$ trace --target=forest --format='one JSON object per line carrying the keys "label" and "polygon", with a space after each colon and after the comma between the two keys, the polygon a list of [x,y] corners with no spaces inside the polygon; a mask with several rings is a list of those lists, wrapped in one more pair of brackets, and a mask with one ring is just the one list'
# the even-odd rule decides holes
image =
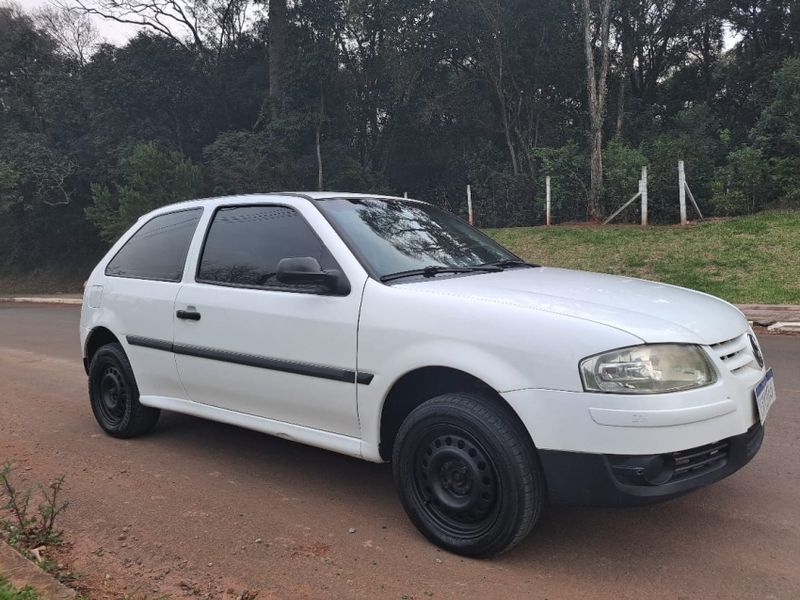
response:
{"label": "forest", "polygon": [[[655,224],[677,222],[677,161],[685,161],[688,182],[705,216],[740,215],[774,207],[800,208],[800,2],[791,0],[296,0],[66,0],[35,12],[9,2],[0,3],[0,275],[47,269],[85,269],[144,212],[167,203],[203,196],[286,190],[336,190],[398,194],[429,201],[464,215],[466,187],[470,184],[479,227],[534,226],[544,221],[544,179],[551,176],[554,222],[600,221],[636,192],[641,166],[648,166],[650,217]],[[139,33],[121,46],[101,42],[96,18],[139,25]],[[636,204],[620,217],[633,223],[638,218]]]}

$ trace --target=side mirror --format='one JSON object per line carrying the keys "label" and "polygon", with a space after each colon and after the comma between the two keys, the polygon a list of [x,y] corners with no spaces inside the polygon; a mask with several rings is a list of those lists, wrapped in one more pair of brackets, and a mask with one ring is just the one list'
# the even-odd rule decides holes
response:
{"label": "side mirror", "polygon": [[340,295],[347,295],[351,289],[349,283],[341,271],[332,269],[323,271],[317,259],[310,257],[295,257],[281,259],[277,266],[276,277],[280,283],[291,284],[318,285],[328,291]]}

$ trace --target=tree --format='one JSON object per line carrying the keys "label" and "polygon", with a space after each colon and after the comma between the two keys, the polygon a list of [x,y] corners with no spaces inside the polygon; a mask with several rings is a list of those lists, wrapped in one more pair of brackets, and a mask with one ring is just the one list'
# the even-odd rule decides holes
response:
{"label": "tree", "polygon": [[[591,220],[596,221],[600,218],[603,187],[602,141],[606,107],[607,78],[609,69],[609,45],[611,0],[602,0],[597,24],[590,0],[581,0],[583,23],[584,47],[586,62],[586,77],[590,126],[589,135],[591,154],[591,182],[588,201],[588,215]],[[599,39],[599,51],[600,55],[599,68],[596,64],[595,50],[598,42]]]}
{"label": "tree", "polygon": [[88,14],[70,7],[53,5],[41,9],[35,16],[36,23],[55,41],[61,54],[84,65],[88,62],[89,57],[99,44],[100,38],[98,33]]}
{"label": "tree", "polygon": [[15,205],[22,204],[27,210],[37,206],[48,206],[52,207],[69,204],[71,200],[70,186],[67,181],[76,168],[74,162],[67,157],[56,153],[44,134],[18,133],[12,136],[7,136],[0,151],[0,170],[2,179],[0,201],[0,211],[7,211]]}
{"label": "tree", "polygon": [[[633,193],[643,154],[649,167],[651,221],[674,221],[676,214],[676,162],[684,159],[694,195],[704,209],[713,195],[714,209],[748,211],[800,197],[796,179],[800,164],[797,68],[799,4],[790,0],[291,0],[54,0],[78,12],[53,12],[35,17],[0,1],[0,271],[70,263],[81,269],[95,262],[106,246],[85,211],[121,217],[120,204],[134,206],[129,215],[184,196],[180,190],[166,194],[129,182],[133,150],[143,144],[156,148],[167,165],[176,157],[203,167],[206,194],[321,187],[410,194],[463,214],[465,186],[470,183],[480,225],[535,225],[543,220],[543,175],[551,175],[558,220],[599,219],[608,201]],[[124,45],[93,44],[83,28],[91,14],[138,25],[141,31]],[[175,177],[161,172],[157,161],[144,165],[164,189],[174,189]],[[732,49],[723,49],[723,24],[730,24],[738,38]],[[109,240],[131,220],[126,219],[103,232]],[[764,182],[766,193],[747,182]]]}
{"label": "tree", "polygon": [[308,0],[301,4],[296,4],[291,15],[294,42],[287,58],[290,66],[287,70],[291,75],[285,82],[286,93],[294,97],[291,108],[302,113],[313,133],[314,151],[317,169],[316,188],[322,190],[325,184],[323,141],[326,127],[329,123],[326,108],[326,96],[336,83],[338,67],[337,39],[341,34],[343,26],[343,12],[337,2],[326,0]]}
{"label": "tree", "polygon": [[217,58],[224,48],[237,41],[247,23],[245,17],[250,0],[70,0],[74,3],[72,10],[87,15],[96,15],[109,20],[136,26],[171,39],[187,49],[195,49],[205,61],[210,62]]}
{"label": "tree", "polygon": [[800,185],[796,176],[800,170],[800,58],[788,58],[774,75],[775,96],[772,101],[763,111],[754,129],[754,136],[757,144],[771,159],[773,176],[781,194],[793,204],[800,205]]}
{"label": "tree", "polygon": [[278,112],[282,108],[284,99],[284,83],[286,67],[287,39],[287,0],[269,0],[268,26],[269,44],[269,95]]}
{"label": "tree", "polygon": [[200,170],[179,153],[163,151],[150,142],[136,146],[130,155],[120,162],[118,180],[112,187],[96,184],[92,185],[93,204],[86,209],[87,218],[98,230],[102,238],[111,244],[143,214],[164,205],[194,198],[200,190],[202,182]]}
{"label": "tree", "polygon": [[231,194],[254,193],[285,189],[296,189],[303,186],[301,176],[297,169],[296,161],[280,138],[265,132],[257,133],[241,131],[224,133],[204,149],[204,166],[215,194]]}
{"label": "tree", "polygon": [[[103,163],[107,175],[116,168],[118,160],[136,144],[151,141],[161,146],[177,150],[196,160],[201,157],[202,148],[213,140],[234,118],[222,87],[215,78],[211,84],[197,55],[171,39],[143,32],[134,37],[122,49],[104,44],[82,72],[82,84],[80,92],[86,94],[85,102],[97,108],[89,110],[90,133],[85,142]],[[226,75],[228,85],[234,86],[237,65],[233,64],[228,67]],[[93,181],[105,181],[106,177],[92,176]],[[248,114],[246,121],[251,122],[252,114]]]}
{"label": "tree", "polygon": [[41,83],[47,76],[49,71],[58,65],[58,58],[55,52],[56,44],[44,33],[37,29],[31,18],[17,9],[14,5],[0,5],[0,86],[0,128],[9,128],[40,132],[46,127],[42,106],[42,94]]}

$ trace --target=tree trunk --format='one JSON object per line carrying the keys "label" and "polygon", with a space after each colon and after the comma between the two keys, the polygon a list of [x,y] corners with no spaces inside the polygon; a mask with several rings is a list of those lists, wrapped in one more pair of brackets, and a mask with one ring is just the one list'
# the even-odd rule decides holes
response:
{"label": "tree trunk", "polygon": [[278,110],[282,108],[284,100],[284,93],[286,62],[287,30],[287,0],[269,0],[268,9],[269,61],[269,95]]}
{"label": "tree trunk", "polygon": [[318,167],[318,190],[322,191],[324,187],[322,155],[321,152],[320,138],[321,120],[317,125],[315,133],[316,150],[316,154]]}
{"label": "tree trunk", "polygon": [[506,142],[511,160],[513,173],[515,176],[519,174],[519,164],[511,134],[505,105],[501,103],[502,120]]}
{"label": "tree trunk", "polygon": [[792,49],[795,55],[800,54],[800,0],[794,0],[790,7],[789,22],[789,26],[792,43]]}
{"label": "tree trunk", "polygon": [[622,59],[620,73],[620,80],[618,96],[617,113],[615,132],[616,137],[621,139],[623,135],[628,81],[632,71],[633,53],[632,48],[633,44],[632,39],[632,33],[630,20],[631,18],[629,6],[627,2],[623,2],[620,16],[621,20],[620,43],[622,54]]}
{"label": "tree trunk", "polygon": [[600,221],[601,214],[601,204],[603,189],[602,136],[602,123],[592,126],[590,135],[591,139],[591,181],[590,194],[588,208],[588,216],[591,221],[596,222]]}
{"label": "tree trunk", "polygon": [[617,114],[615,131],[616,133],[616,137],[621,139],[623,135],[625,108],[625,101],[627,82],[627,69],[621,75],[619,88],[618,99]]}
{"label": "tree trunk", "polygon": [[591,180],[587,209],[589,219],[596,222],[600,219],[603,190],[602,134],[606,106],[607,77],[609,64],[610,0],[601,0],[601,11],[599,28],[601,63],[598,71],[595,66],[593,21],[590,0],[582,0],[584,47],[586,63],[586,74],[590,124]]}
{"label": "tree trunk", "polygon": [[321,151],[321,130],[324,118],[324,92],[322,88],[320,90],[320,104],[318,118],[315,131],[315,136],[316,154],[318,170],[318,190],[322,191],[324,187],[322,154]]}

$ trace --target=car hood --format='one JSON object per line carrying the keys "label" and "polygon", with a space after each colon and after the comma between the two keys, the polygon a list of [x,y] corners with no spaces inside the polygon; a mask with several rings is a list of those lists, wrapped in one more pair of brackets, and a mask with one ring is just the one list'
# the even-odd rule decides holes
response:
{"label": "car hood", "polygon": [[424,293],[450,295],[472,300],[501,303],[593,321],[619,329],[638,337],[648,343],[671,342],[713,344],[734,338],[747,331],[748,324],[743,314],[734,306],[710,295],[670,285],[625,277],[557,268],[509,268],[501,272],[472,274],[452,277],[438,277],[401,285],[405,288]]}

